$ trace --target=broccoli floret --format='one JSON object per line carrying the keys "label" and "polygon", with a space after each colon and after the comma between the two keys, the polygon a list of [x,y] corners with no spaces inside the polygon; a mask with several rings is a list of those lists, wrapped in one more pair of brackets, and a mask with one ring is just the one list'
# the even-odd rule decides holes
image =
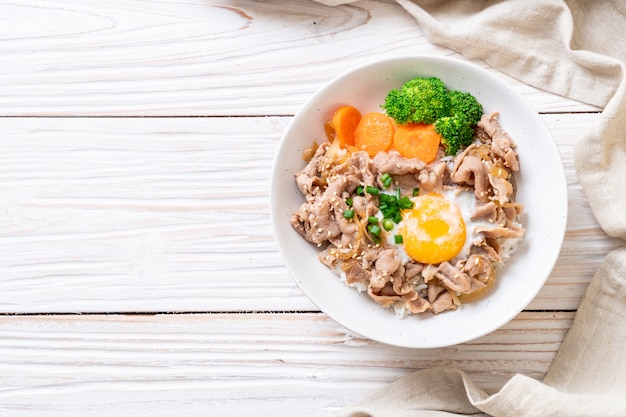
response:
{"label": "broccoli floret", "polygon": [[455,91],[450,91],[449,95],[451,103],[451,116],[463,116],[472,125],[476,125],[480,119],[483,113],[483,109],[482,106],[474,96],[467,92]]}
{"label": "broccoli floret", "polygon": [[386,114],[401,124],[410,122],[432,124],[438,119],[450,115],[451,107],[451,100],[445,85],[441,80],[435,77],[426,78],[422,77],[417,77],[407,82],[399,89],[394,89],[389,92],[385,100],[385,104],[380,106],[385,110]]}
{"label": "broccoli floret", "polygon": [[446,155],[455,155],[461,147],[469,146],[474,141],[474,130],[473,125],[469,123],[465,117],[457,115],[439,118],[434,124],[435,130],[442,138],[441,142],[445,148]]}
{"label": "broccoli floret", "polygon": [[456,90],[450,91],[440,79],[435,77],[417,77],[407,82],[399,89],[394,89],[389,92],[382,107],[388,116],[392,117],[398,124],[417,123],[434,124],[435,130],[442,138],[442,144],[447,155],[454,155],[463,147],[469,146],[474,141],[474,128],[483,114],[483,107],[472,94]]}

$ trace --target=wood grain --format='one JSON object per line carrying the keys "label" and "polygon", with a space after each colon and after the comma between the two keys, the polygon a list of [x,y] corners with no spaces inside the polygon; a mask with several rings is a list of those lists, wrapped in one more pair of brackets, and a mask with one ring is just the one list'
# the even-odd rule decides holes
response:
{"label": "wood grain", "polygon": [[[19,2],[1,1],[0,50],[3,64],[0,69],[0,115],[21,116],[132,115],[292,115],[312,93],[331,78],[352,67],[376,58],[406,54],[431,54],[461,58],[457,53],[430,43],[424,38],[412,17],[393,2],[364,1],[338,7],[327,7],[309,0],[256,2],[248,1],[191,0],[183,2],[133,0],[115,0],[103,2],[60,1],[46,2],[28,0]],[[588,111],[594,108],[540,91],[501,75],[519,91],[540,111]]]}
{"label": "wood grain", "polygon": [[[0,253],[2,312],[109,312],[230,311],[304,311],[316,309],[292,281],[276,249],[269,214],[269,188],[271,165],[281,134],[291,118],[285,117],[251,118],[1,118],[0,155]],[[570,206],[567,234],[559,261],[546,286],[529,309],[571,310],[577,307],[585,287],[601,260],[618,242],[607,238],[594,220],[573,170],[572,139],[596,114],[544,115],[563,156],[568,183]]]}
{"label": "wood grain", "polygon": [[572,151],[576,138],[601,110],[526,85],[473,60],[513,86],[541,113],[559,148],[567,176],[570,209],[566,237],[557,263],[545,286],[527,310],[499,330],[472,342],[444,349],[412,350],[382,345],[353,334],[318,311],[289,276],[278,253],[269,216],[270,168],[281,134],[299,107],[325,82],[349,68],[375,58],[420,54],[466,58],[426,40],[413,18],[392,1],[364,1],[332,8],[313,1],[186,0],[16,1],[0,1],[0,313],[0,416],[243,416],[253,411],[260,416],[325,416],[415,370],[445,365],[464,370],[487,391],[496,391],[516,372],[542,379],[569,328],[586,285],[605,255],[620,243],[604,235],[592,215],[574,171]]}
{"label": "wood grain", "polygon": [[247,415],[252,408],[258,416],[292,416],[296,409],[300,416],[330,415],[332,411],[349,404],[415,370],[439,366],[449,366],[464,370],[487,391],[498,390],[515,372],[541,379],[554,356],[572,319],[572,313],[523,313],[510,323],[494,333],[470,343],[444,349],[412,350],[381,345],[349,332],[322,314],[219,314],[130,316],[0,317],[0,415],[54,415],[111,416],[117,414],[139,416],[180,414],[187,416],[226,415]]}

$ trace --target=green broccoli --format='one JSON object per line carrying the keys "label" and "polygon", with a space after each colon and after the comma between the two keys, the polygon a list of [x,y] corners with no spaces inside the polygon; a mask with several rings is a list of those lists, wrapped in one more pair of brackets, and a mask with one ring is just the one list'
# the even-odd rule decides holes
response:
{"label": "green broccoli", "polygon": [[461,147],[469,146],[474,141],[474,130],[473,125],[469,123],[467,119],[464,116],[457,115],[451,116],[439,118],[434,124],[435,130],[442,138],[442,143],[445,149],[446,155],[455,155]]}
{"label": "green broccoli", "polygon": [[483,114],[483,107],[471,93],[454,90],[448,90],[445,85],[438,77],[417,77],[407,82],[399,89],[392,89],[388,94],[382,107],[388,116],[392,117],[398,124],[416,123],[434,124],[436,132],[441,136],[446,155],[454,155],[463,147],[468,146],[474,141],[474,128]]}
{"label": "green broccoli", "polygon": [[482,106],[472,94],[455,90],[449,92],[451,104],[451,116],[461,116],[466,118],[470,125],[476,125],[480,119],[483,113],[483,109]]}
{"label": "green broccoli", "polygon": [[407,82],[399,89],[392,89],[387,96],[385,100],[385,104],[380,106],[385,110],[386,114],[402,125],[409,122],[420,123],[433,124],[438,118],[450,115],[451,107],[451,100],[445,85],[440,79],[433,77],[428,78],[418,77]]}

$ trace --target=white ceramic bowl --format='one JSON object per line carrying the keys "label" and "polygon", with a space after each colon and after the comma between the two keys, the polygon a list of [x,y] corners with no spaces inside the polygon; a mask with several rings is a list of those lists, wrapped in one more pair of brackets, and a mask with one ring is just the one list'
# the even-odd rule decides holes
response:
{"label": "white ceramic bowl", "polygon": [[[412,56],[380,60],[351,70],[333,79],[309,99],[293,119],[283,136],[276,156],[271,187],[271,214],[278,246],[285,263],[293,278],[308,297],[327,315],[351,331],[380,342],[403,347],[424,348],[442,347],[466,342],[491,332],[510,321],[529,304],[544,284],[557,259],[565,231],[567,215],[567,192],[563,166],[554,141],[537,112],[510,86],[484,69],[463,61],[442,57]],[[443,80],[448,88],[471,92],[482,103],[485,113],[500,111],[499,122],[516,142],[521,168],[516,177],[518,188],[516,200],[525,206],[523,222],[527,230],[522,245],[499,273],[496,286],[488,295],[479,301],[462,305],[456,310],[434,315],[429,313],[398,319],[392,309],[384,309],[366,295],[346,285],[317,259],[319,248],[305,241],[290,225],[290,218],[304,200],[295,183],[294,174],[303,167],[302,152],[316,140],[320,143],[325,140],[324,123],[339,105],[352,104],[364,112],[380,110],[388,91],[417,76],[436,76]]]}

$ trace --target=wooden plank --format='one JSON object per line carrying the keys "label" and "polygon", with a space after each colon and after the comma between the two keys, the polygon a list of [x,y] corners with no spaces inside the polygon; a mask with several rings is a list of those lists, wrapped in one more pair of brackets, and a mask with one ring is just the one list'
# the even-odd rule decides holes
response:
{"label": "wooden plank", "polygon": [[[272,160],[281,134],[291,118],[285,117],[251,118],[0,118],[0,246],[0,313],[57,312],[284,311],[317,310],[299,290],[284,267],[274,241],[270,220],[268,193]],[[575,310],[587,283],[604,256],[620,242],[606,237],[592,216],[574,172],[571,152],[573,139],[596,114],[567,114],[543,116],[556,140],[564,160],[570,198],[570,218],[561,257],[547,284],[529,308]]]}
{"label": "wooden plank", "polygon": [[443,349],[414,350],[387,346],[367,340],[349,332],[322,314],[304,314],[223,314],[128,316],[113,315],[0,317],[0,414],[4,416],[35,415],[44,417],[72,415],[93,416],[131,415],[136,416],[165,415],[205,416],[218,409],[221,417],[246,415],[252,408],[258,416],[315,416],[326,415],[415,370],[441,366],[454,367],[465,371],[487,391],[497,391],[515,372],[542,379],[572,321],[573,313],[523,313],[503,328],[474,342]]}
{"label": "wooden plank", "polygon": [[[375,57],[421,54],[441,55],[464,59],[453,51],[433,45],[424,38],[413,18],[394,2],[365,1],[338,7],[326,7],[310,0],[250,2],[246,1],[193,0],[182,2],[123,0],[88,2],[73,0],[2,2],[0,89],[0,115],[23,116],[130,115],[292,115],[312,93],[331,78],[356,65],[362,64]],[[595,108],[540,91],[501,75],[515,86],[539,111],[589,111]]]}

